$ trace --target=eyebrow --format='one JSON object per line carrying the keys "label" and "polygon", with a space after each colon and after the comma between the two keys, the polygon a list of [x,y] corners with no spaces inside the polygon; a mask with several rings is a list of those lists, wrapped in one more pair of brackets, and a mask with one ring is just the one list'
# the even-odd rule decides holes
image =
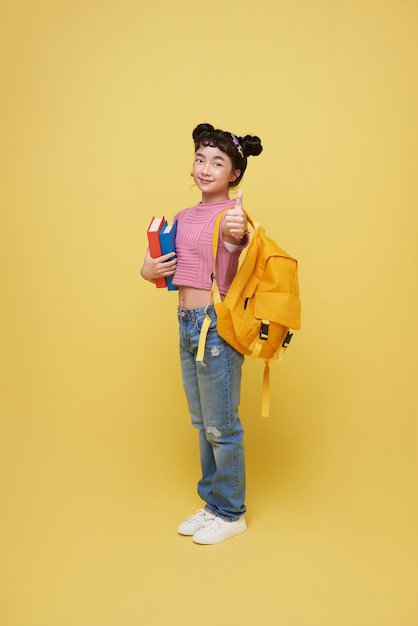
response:
{"label": "eyebrow", "polygon": [[[217,155],[213,157],[212,158],[212,159],[217,160],[225,161],[225,160],[221,155]],[[194,155],[197,157],[198,156],[205,158],[205,155],[203,153],[198,152]]]}

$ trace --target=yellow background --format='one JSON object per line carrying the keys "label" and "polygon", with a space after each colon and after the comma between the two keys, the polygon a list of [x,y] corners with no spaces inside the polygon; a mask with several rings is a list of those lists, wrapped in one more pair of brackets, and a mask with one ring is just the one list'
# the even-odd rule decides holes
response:
{"label": "yellow background", "polygon": [[[417,305],[417,47],[418,3],[411,0],[278,1],[144,2],[124,0],[16,1],[1,13],[1,290],[0,619],[3,626],[128,626],[140,624],[252,624],[295,626],[414,626],[418,623],[416,525]],[[265,151],[250,163],[242,184],[246,207],[280,245],[299,259],[304,319],[283,363],[272,365],[271,418],[260,418],[262,362],[245,363],[241,413],[246,428],[249,533],[218,546],[202,548],[175,534],[178,523],[200,505],[194,490],[198,471],[197,439],[188,419],[177,360],[176,296],[142,281],[138,273],[146,247],[145,231],[152,214],[168,216],[199,199],[191,180],[192,128],[202,120],[239,134],[259,134]]]}

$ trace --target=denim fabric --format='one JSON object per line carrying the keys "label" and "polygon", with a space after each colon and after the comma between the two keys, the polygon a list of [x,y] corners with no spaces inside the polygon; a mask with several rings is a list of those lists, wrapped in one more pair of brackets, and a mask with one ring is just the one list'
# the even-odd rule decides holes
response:
{"label": "denim fabric", "polygon": [[198,494],[206,503],[206,508],[216,515],[230,521],[235,521],[245,513],[245,468],[243,434],[243,428],[237,412],[240,400],[241,371],[244,357],[217,335],[216,326],[216,313],[213,306],[209,306],[206,310],[212,321],[208,332],[203,362],[195,362],[201,328],[205,315],[205,307],[194,309],[178,309],[180,340],[180,353],[183,383],[186,394],[192,425],[198,429],[202,476],[198,483]]}

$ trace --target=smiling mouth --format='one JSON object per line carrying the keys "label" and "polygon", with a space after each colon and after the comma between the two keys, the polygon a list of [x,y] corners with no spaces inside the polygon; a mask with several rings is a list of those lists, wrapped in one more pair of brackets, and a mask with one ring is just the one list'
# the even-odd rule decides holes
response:
{"label": "smiling mouth", "polygon": [[203,184],[208,184],[212,182],[211,180],[210,180],[199,178],[199,181]]}

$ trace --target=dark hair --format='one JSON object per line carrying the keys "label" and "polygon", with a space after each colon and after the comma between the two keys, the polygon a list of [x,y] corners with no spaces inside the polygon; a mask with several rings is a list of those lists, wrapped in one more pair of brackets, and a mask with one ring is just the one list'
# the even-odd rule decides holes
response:
{"label": "dark hair", "polygon": [[263,150],[259,137],[247,135],[243,137],[236,136],[231,133],[216,129],[211,124],[202,123],[195,128],[192,135],[194,142],[196,151],[202,146],[207,146],[216,147],[227,154],[231,160],[232,164],[234,170],[240,170],[240,174],[237,179],[229,183],[230,187],[237,186],[241,180],[247,167],[247,156],[258,156]]}

